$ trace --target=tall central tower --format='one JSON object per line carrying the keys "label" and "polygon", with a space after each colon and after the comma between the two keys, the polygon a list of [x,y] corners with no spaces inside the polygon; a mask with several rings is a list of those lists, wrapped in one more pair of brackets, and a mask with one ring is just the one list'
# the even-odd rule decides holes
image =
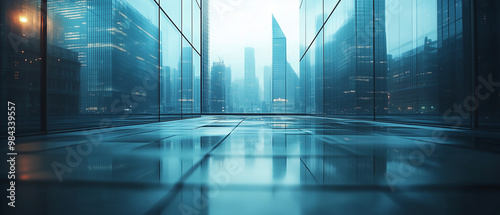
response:
{"label": "tall central tower", "polygon": [[280,26],[277,21],[273,14],[272,19],[272,78],[272,113],[284,113],[286,105],[286,75],[287,59],[286,38]]}

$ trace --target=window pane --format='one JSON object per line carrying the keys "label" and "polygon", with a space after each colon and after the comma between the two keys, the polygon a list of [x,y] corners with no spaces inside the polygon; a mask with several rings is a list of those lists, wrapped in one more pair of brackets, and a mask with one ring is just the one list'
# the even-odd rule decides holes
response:
{"label": "window pane", "polygon": [[341,1],[337,8],[332,15],[329,20],[325,25],[324,57],[325,93],[327,95],[325,103],[327,105],[324,110],[327,110],[326,114],[330,116],[355,116],[359,109],[357,105],[357,101],[360,96],[357,93],[357,40],[355,16],[355,1]]}
{"label": "window pane", "polygon": [[319,30],[322,26],[323,22],[323,1],[321,0],[305,0],[306,12],[306,44],[311,44],[311,43],[319,31]]}
{"label": "window pane", "polygon": [[321,115],[323,111],[323,60],[323,33],[321,32],[315,40],[311,46],[306,54],[306,74],[305,72],[306,80],[306,114],[317,114]]}
{"label": "window pane", "polygon": [[494,93],[492,93],[491,88],[487,89],[486,83],[490,82],[490,80],[496,83],[500,82],[500,71],[498,68],[498,62],[500,62],[500,33],[498,29],[500,22],[497,15],[500,10],[500,2],[493,0],[478,0],[477,5],[478,13],[476,14],[478,22],[476,24],[478,32],[477,31],[478,71],[479,75],[476,80],[478,83],[478,88],[477,97],[480,98],[480,104],[478,112],[479,117],[479,128],[484,129],[500,129],[500,102],[500,98],[498,83],[494,89]]}
{"label": "window pane", "polygon": [[181,1],[183,0],[161,0],[160,3],[160,4],[162,8],[174,23],[180,30],[181,26]]}
{"label": "window pane", "polygon": [[182,75],[181,80],[182,78],[182,113],[184,118],[189,118],[193,112],[193,53],[193,49],[184,38],[182,41],[182,61],[181,65]]}
{"label": "window pane", "polygon": [[300,57],[302,57],[304,55],[306,47],[306,6],[304,2],[307,0],[303,0],[303,1],[299,10],[300,18],[299,29],[300,27],[300,38],[299,42],[300,50]]}
{"label": "window pane", "polygon": [[161,25],[160,27],[161,31],[161,74],[160,78],[161,86],[161,121],[181,118],[181,71],[180,67],[181,53],[181,36],[177,29],[173,25],[163,14],[160,21]]}
{"label": "window pane", "polygon": [[156,4],[152,1],[146,1],[139,3],[132,1],[90,1],[76,2],[68,0],[48,2],[49,37],[48,56],[48,94],[49,130],[57,130],[86,127],[98,127],[104,119],[112,120],[112,125],[132,123],[157,121],[159,108],[158,93],[158,9]]}
{"label": "window pane", "polygon": [[193,55],[193,71],[194,75],[193,82],[193,115],[197,116],[200,115],[201,111],[201,102],[200,104],[201,98],[201,90],[200,86],[201,70],[201,62],[200,55],[198,55],[198,53],[193,50],[192,57]]}
{"label": "window pane", "polygon": [[40,30],[40,13],[39,11],[40,1],[34,0],[29,0],[25,1],[2,1],[0,9],[1,31],[0,65],[1,75],[0,79],[1,85],[1,111],[0,118],[1,122],[2,136],[7,135],[7,111],[8,101],[15,102],[15,112],[16,136],[32,133],[36,133],[40,131],[40,100],[41,88],[40,79],[41,65],[40,38],[39,34]]}
{"label": "window pane", "polygon": [[326,20],[340,0],[324,0],[324,19]]}
{"label": "window pane", "polygon": [[193,0],[193,42],[192,42],[195,49],[199,52],[202,50],[200,50],[201,42],[201,22],[200,17],[201,11],[197,4],[195,0]]}
{"label": "window pane", "polygon": [[191,42],[192,40],[192,0],[182,0],[182,30],[185,37]]}
{"label": "window pane", "polygon": [[[461,31],[463,23],[457,17],[455,11],[455,1],[440,1],[432,0],[414,1],[401,1],[399,8],[386,3],[385,16],[381,15],[380,19],[385,19],[385,25],[377,25],[379,29],[376,40],[378,45],[376,52],[378,61],[383,62],[387,59],[387,69],[380,64],[376,72],[379,78],[384,77],[383,71],[387,71],[386,87],[382,85],[384,79],[377,79],[377,92],[387,91],[387,100],[381,100],[382,95],[377,101],[378,114],[376,119],[385,120],[454,125],[455,123],[450,120],[451,115],[446,114],[448,110],[453,109],[455,103],[460,103],[469,95],[470,83],[469,72],[466,68],[470,61],[466,61],[464,57],[464,42],[461,36],[457,35],[457,28]],[[470,127],[470,117],[464,117],[457,126]],[[383,50],[384,40],[385,36],[387,50]],[[379,10],[383,9],[380,4]]]}

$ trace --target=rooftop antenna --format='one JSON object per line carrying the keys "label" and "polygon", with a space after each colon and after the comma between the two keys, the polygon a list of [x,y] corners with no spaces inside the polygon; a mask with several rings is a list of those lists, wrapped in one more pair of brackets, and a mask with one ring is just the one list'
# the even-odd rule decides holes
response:
{"label": "rooftop antenna", "polygon": [[218,56],[219,60],[219,62],[223,62],[223,57],[224,57],[223,55],[221,59],[221,56]]}

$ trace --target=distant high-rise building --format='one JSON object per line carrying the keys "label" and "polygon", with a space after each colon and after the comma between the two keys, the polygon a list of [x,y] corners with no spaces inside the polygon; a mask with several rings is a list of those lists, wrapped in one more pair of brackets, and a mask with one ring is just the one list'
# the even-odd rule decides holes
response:
{"label": "distant high-rise building", "polygon": [[[84,0],[79,2],[56,1],[48,3],[48,9],[56,16],[62,17],[58,22],[65,28],[65,32],[72,32],[59,35],[54,33],[49,40],[53,44],[79,53],[77,58],[81,63],[80,81],[80,108],[82,113],[113,113],[118,112],[109,106],[124,94],[129,94],[133,86],[141,86],[144,79],[153,83],[158,71],[158,58],[147,51],[158,49],[158,27],[140,13],[126,1],[122,0],[104,1],[94,1]],[[152,113],[157,112],[159,104],[150,98],[156,98],[157,91],[151,90],[146,92],[133,92],[133,94],[140,95],[145,101],[140,105],[133,105],[125,110],[131,113]]]}
{"label": "distant high-rise building", "polygon": [[286,77],[287,57],[286,38],[280,26],[277,21],[273,14],[272,19],[272,58],[272,112],[279,113],[284,113],[286,105]]}
{"label": "distant high-rise building", "polygon": [[287,101],[286,106],[286,113],[298,112],[300,103],[299,98],[300,89],[299,85],[300,83],[298,75],[296,74],[294,70],[289,63],[287,63],[286,72],[286,97]]}
{"label": "distant high-rise building", "polygon": [[[437,41],[432,41],[426,37],[422,44],[415,49],[412,49],[403,53],[399,57],[389,60],[389,71],[388,82],[390,99],[389,113],[408,114],[412,114],[416,112],[423,114],[434,114],[438,112],[439,106],[439,93],[438,95],[439,86],[437,77],[439,73],[437,61]],[[417,76],[407,71],[412,71],[414,67],[413,63],[415,59],[419,59],[419,69],[423,72]],[[417,98],[410,96],[414,90],[414,86],[418,79],[418,85],[419,95]]]}
{"label": "distant high-rise building", "polygon": [[[353,14],[345,18],[335,31],[327,32],[331,36],[325,36],[325,42],[313,44],[316,53],[310,53],[305,63],[307,78],[306,83],[307,87],[315,84],[317,88],[306,87],[306,101],[310,101],[311,105],[306,106],[306,113],[310,114],[345,115],[354,115],[368,118],[373,117],[374,110],[381,114],[387,111],[387,51],[385,21],[385,13],[377,13],[376,29],[373,29],[373,23],[369,20],[373,19],[373,1],[367,0],[357,0],[353,2],[344,2],[340,3],[343,8],[350,8],[354,5],[357,5],[355,9],[345,11]],[[376,8],[383,8],[386,2],[382,0],[375,1]],[[360,28],[355,26],[365,26],[362,34],[355,34]],[[324,79],[325,87],[317,81]],[[374,96],[378,105],[375,108]],[[340,38],[335,40],[331,38]]]}
{"label": "distant high-rise building", "polygon": [[263,82],[264,86],[263,87],[263,101],[262,112],[269,113],[271,112],[270,106],[272,103],[272,71],[270,66],[265,66],[263,72],[264,79]]}
{"label": "distant high-rise building", "polygon": [[182,82],[181,88],[182,90],[181,98],[182,102],[182,114],[191,114],[193,111],[193,56],[191,47],[183,47],[181,56],[182,56],[181,64]]}
{"label": "distant high-rise building", "polygon": [[214,62],[211,69],[211,93],[212,93],[210,105],[212,113],[225,113],[226,99],[226,76],[225,71],[226,73],[226,67],[223,61],[221,60],[218,62]]}
{"label": "distant high-rise building", "polygon": [[225,112],[233,112],[233,98],[234,100],[233,93],[232,85],[231,78],[232,80],[231,73],[231,67],[227,66],[225,70],[225,92],[226,96],[225,103]]}
{"label": "distant high-rise building", "polygon": [[260,113],[262,112],[261,103],[262,97],[261,95],[262,91],[260,87],[260,81],[258,77],[256,77],[255,80],[255,104],[253,106],[253,113]]}
{"label": "distant high-rise building", "polygon": [[246,47],[245,50],[244,72],[245,86],[244,94],[245,100],[245,112],[246,112],[250,113],[255,112],[255,107],[258,103],[258,92],[256,87],[255,64],[255,52],[254,48],[248,47]]}
{"label": "distant high-rise building", "polygon": [[210,20],[209,22],[210,15],[209,4],[209,0],[201,0],[202,18],[202,46],[201,50],[202,54],[202,81],[203,79],[202,88],[202,112],[210,112],[211,91],[210,62],[210,43],[209,45],[210,37]]}
{"label": "distant high-rise building", "polygon": [[244,79],[237,79],[239,80],[235,80],[232,84],[233,92],[233,107],[234,112],[244,113],[245,112],[244,107],[244,101],[245,103],[244,94]]}
{"label": "distant high-rise building", "polygon": [[[469,12],[465,6],[456,7],[454,3],[450,3],[438,1],[437,6],[437,42],[438,66],[439,72],[437,77],[439,81],[439,91],[438,91],[440,104],[440,113],[444,113],[458,101],[462,101],[470,92],[471,87],[468,75],[464,75],[466,70],[472,66],[470,61],[464,59],[468,56],[466,47],[471,47],[471,42],[466,39],[471,37],[470,33],[473,31],[470,24],[464,24],[471,21],[464,20],[464,16],[466,17]],[[456,5],[467,5],[466,1],[461,0],[457,0]],[[488,17],[484,15],[480,19],[486,20]],[[480,9],[481,13],[485,12],[485,9]],[[484,38],[483,34],[476,34],[481,37]],[[498,20],[498,15],[493,16]],[[492,61],[498,63],[497,59]],[[498,25],[494,27],[498,30]],[[444,80],[454,80],[452,81],[442,81]]]}

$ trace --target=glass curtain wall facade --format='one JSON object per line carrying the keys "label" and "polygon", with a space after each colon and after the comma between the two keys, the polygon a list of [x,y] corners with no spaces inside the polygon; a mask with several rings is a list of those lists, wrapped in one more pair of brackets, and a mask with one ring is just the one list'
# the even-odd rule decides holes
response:
{"label": "glass curtain wall facade", "polygon": [[201,83],[202,89],[202,99],[201,103],[202,107],[202,112],[206,113],[210,112],[211,90],[210,82],[211,78],[210,65],[210,12],[209,8],[210,6],[210,0],[201,0],[202,18],[202,45],[202,75],[202,85]]}
{"label": "glass curtain wall facade", "polygon": [[[2,1],[1,24],[2,22],[1,57],[2,103],[15,102],[18,133],[35,133],[88,128],[105,127],[136,123],[154,122],[201,116],[201,5],[199,0],[171,0],[153,1],[111,0],[107,1],[87,0],[80,1],[60,0],[20,0],[18,1]],[[6,111],[6,105],[2,105],[2,110]]]}
{"label": "glass curtain wall facade", "polygon": [[[29,133],[35,133],[40,131],[40,125],[42,120],[41,107],[41,68],[42,64],[40,47],[41,45],[40,24],[41,20],[39,8],[41,4],[39,0],[25,0],[21,1],[1,1],[0,13],[1,33],[0,50],[1,92],[1,99],[0,112],[7,113],[8,102],[12,102],[16,105],[10,105],[16,112],[15,117],[16,133],[22,132]],[[60,50],[64,56],[63,60],[68,68],[68,72],[79,79],[79,70],[80,64],[76,58],[76,53],[66,50]],[[7,131],[7,114],[0,114],[0,118],[1,122],[0,127],[2,131]],[[79,93],[79,86],[75,86],[77,90]],[[1,136],[8,135],[2,132]],[[70,68],[73,68],[72,73]]]}
{"label": "glass curtain wall facade", "polygon": [[429,124],[488,129],[498,129],[500,85],[499,70],[493,65],[500,60],[499,55],[498,24],[500,17],[494,12],[499,10],[499,2],[491,0],[340,0],[336,1],[302,0],[300,7],[300,37],[301,75],[305,78],[301,84],[305,90],[305,109],[307,114],[411,123]]}
{"label": "glass curtain wall facade", "polygon": [[473,14],[475,23],[475,38],[477,45],[475,54],[477,59],[475,67],[477,77],[476,82],[475,96],[480,101],[479,104],[476,123],[478,128],[491,129],[500,130],[500,71],[498,64],[500,61],[500,10],[500,1],[490,0],[476,0],[475,5],[476,12]]}

